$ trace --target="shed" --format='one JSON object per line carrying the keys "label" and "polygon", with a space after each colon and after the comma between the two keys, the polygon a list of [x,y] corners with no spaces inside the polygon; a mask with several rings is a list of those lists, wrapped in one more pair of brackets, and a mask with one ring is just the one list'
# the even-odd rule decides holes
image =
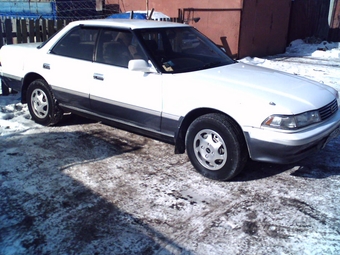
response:
{"label": "shed", "polygon": [[[182,21],[195,27],[214,41],[217,45],[223,45],[229,54],[235,58],[239,58],[247,56],[261,56],[283,52],[286,49],[291,5],[291,0],[282,0],[278,1],[268,0],[255,0],[214,1],[204,0],[199,1],[191,0],[184,1],[180,0],[167,1],[155,0],[149,0],[147,3],[149,9],[153,8],[156,10],[161,11],[172,17],[178,16]],[[124,3],[120,8],[129,10],[146,8],[145,1],[135,0],[125,0]]]}

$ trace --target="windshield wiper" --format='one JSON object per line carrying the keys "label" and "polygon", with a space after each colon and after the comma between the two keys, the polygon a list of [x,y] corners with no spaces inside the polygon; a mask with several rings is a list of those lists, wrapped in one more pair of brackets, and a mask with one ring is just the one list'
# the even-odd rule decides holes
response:
{"label": "windshield wiper", "polygon": [[223,61],[214,61],[216,62],[211,62],[204,65],[202,69],[204,69],[220,66],[222,62]]}

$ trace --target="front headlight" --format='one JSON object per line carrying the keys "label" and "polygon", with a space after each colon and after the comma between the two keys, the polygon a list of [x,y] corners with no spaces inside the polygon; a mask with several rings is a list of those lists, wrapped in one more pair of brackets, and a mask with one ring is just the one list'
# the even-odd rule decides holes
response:
{"label": "front headlight", "polygon": [[340,92],[336,91],[336,96],[339,108],[340,108],[340,98],[339,93]]}
{"label": "front headlight", "polygon": [[296,115],[273,115],[268,117],[262,124],[262,126],[280,129],[291,130],[297,129],[316,123],[321,121],[321,119],[318,111],[309,111],[311,112],[306,112],[302,114]]}

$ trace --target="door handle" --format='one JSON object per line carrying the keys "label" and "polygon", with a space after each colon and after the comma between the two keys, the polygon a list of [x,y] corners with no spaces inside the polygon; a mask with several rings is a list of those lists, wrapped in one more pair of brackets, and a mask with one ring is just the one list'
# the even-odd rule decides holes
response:
{"label": "door handle", "polygon": [[46,69],[50,70],[50,64],[47,63],[43,63],[43,68]]}
{"label": "door handle", "polygon": [[95,73],[93,76],[94,79],[103,81],[104,79],[104,78],[103,74],[101,74]]}

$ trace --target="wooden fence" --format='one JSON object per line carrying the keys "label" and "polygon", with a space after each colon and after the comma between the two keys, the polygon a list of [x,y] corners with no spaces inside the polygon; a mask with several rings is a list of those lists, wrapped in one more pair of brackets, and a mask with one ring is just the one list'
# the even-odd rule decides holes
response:
{"label": "wooden fence", "polygon": [[327,0],[296,0],[292,2],[292,7],[290,19],[290,25],[288,37],[288,41],[290,42],[296,39],[303,39],[307,37],[315,37],[323,40],[336,41],[340,41],[340,0],[335,0],[331,1]]}
{"label": "wooden fence", "polygon": [[[0,48],[5,44],[14,44],[34,42],[43,42],[55,33],[60,30],[65,26],[73,20],[59,20],[36,19],[37,20],[29,19],[9,19],[1,20],[0,18]],[[177,18],[169,18],[173,22],[182,22],[182,19],[175,17]],[[161,19],[158,21],[167,21]]]}
{"label": "wooden fence", "polygon": [[36,42],[42,42],[49,38],[53,34],[61,29],[71,21],[67,20],[54,20],[38,19],[34,20],[30,19],[9,19],[1,20],[0,18],[0,47],[5,44],[21,43]]}

